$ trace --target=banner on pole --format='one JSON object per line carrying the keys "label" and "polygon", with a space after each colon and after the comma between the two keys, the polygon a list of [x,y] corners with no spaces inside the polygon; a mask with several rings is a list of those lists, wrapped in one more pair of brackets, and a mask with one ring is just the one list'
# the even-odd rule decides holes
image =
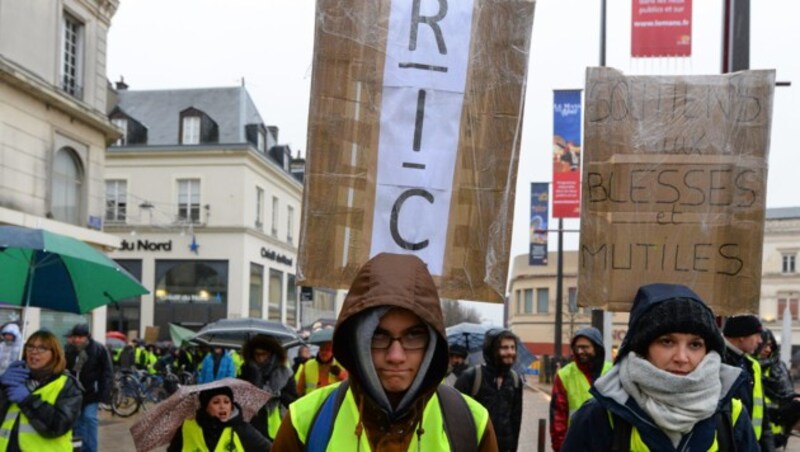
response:
{"label": "banner on pole", "polygon": [[580,218],[580,202],[581,134],[581,90],[555,90],[554,95],[554,127],[553,150],[553,218]]}
{"label": "banner on pole", "polygon": [[502,302],[506,285],[524,90],[533,16],[534,1],[467,0],[458,2],[381,0],[318,0],[303,210],[297,282],[314,287],[348,288],[360,265],[379,252],[412,253],[426,262],[444,298]]}
{"label": "banner on pole", "polygon": [[548,261],[548,235],[549,223],[548,219],[549,215],[549,183],[531,183],[530,237],[529,260],[529,265],[547,265]]}
{"label": "banner on pole", "polygon": [[631,47],[631,57],[686,57],[691,56],[692,0],[675,0],[665,1],[643,0],[632,0]]}
{"label": "banner on pole", "polygon": [[580,306],[603,307],[613,311],[628,311],[639,286],[659,282],[684,284],[694,290],[721,315],[758,311],[765,212],[765,195],[775,71],[747,71],[724,75],[698,76],[627,76],[611,68],[591,68],[587,69],[585,127],[586,133],[580,242],[578,295]]}

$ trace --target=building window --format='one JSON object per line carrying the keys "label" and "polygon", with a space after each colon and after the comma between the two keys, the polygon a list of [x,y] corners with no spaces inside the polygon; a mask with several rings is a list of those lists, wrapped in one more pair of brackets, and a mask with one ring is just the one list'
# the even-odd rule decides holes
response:
{"label": "building window", "polygon": [[272,201],[272,217],[271,232],[273,236],[278,236],[278,227],[279,207],[279,203],[278,198],[273,196]]}
{"label": "building window", "polygon": [[524,292],[524,298],[525,302],[524,311],[525,314],[532,314],[533,312],[533,289],[525,289]]}
{"label": "building window", "polygon": [[299,326],[297,320],[298,305],[299,301],[297,295],[296,279],[294,274],[287,274],[287,292],[286,323],[291,327],[295,327]]}
{"label": "building window", "polygon": [[265,134],[263,130],[259,130],[257,133],[257,150],[263,153],[265,150],[266,141]]}
{"label": "building window", "polygon": [[124,180],[106,180],[106,205],[105,220],[109,222],[126,222],[127,200],[127,182]]}
{"label": "building window", "polygon": [[790,311],[792,320],[798,320],[799,309],[798,308],[800,304],[800,298],[796,297],[782,297],[778,298],[777,309],[777,319],[782,319],[784,310],[788,303]]}
{"label": "building window", "polygon": [[127,144],[128,130],[128,120],[124,118],[113,118],[111,121],[113,125],[123,130],[122,136],[115,142],[114,146],[124,146]]}
{"label": "building window", "polygon": [[271,320],[281,321],[282,301],[282,292],[283,294],[282,284],[283,272],[274,269],[270,269],[269,274],[269,308],[268,319]]}
{"label": "building window", "polygon": [[796,273],[796,253],[786,253],[782,255],[782,273]]}
{"label": "building window", "polygon": [[549,312],[549,288],[539,288],[536,290],[537,296],[537,312],[541,314],[545,314]]}
{"label": "building window", "polygon": [[54,219],[79,226],[82,207],[83,170],[78,157],[74,150],[65,147],[57,151],[54,159],[53,170],[51,212]]}
{"label": "building window", "polygon": [[178,182],[178,220],[187,220],[193,223],[198,223],[200,220],[200,179],[180,179]]}
{"label": "building window", "polygon": [[82,92],[83,48],[83,38],[84,28],[83,24],[71,15],[64,13],[63,22],[62,76],[62,89],[70,95],[79,99],[83,98]]}
{"label": "building window", "polygon": [[264,204],[265,194],[264,189],[260,187],[256,187],[256,217],[255,226],[257,230],[263,231],[264,213]]}
{"label": "building window", "polygon": [[249,317],[258,319],[262,318],[263,310],[263,289],[264,267],[254,263],[250,263],[250,285],[249,308]]}
{"label": "building window", "polygon": [[522,312],[522,291],[520,290],[516,290],[515,295],[516,314],[521,314]]}
{"label": "building window", "polygon": [[568,309],[570,313],[577,313],[579,309],[577,303],[577,287],[568,287]]}
{"label": "building window", "polygon": [[289,243],[293,243],[293,231],[294,225],[293,227],[294,208],[291,206],[287,206],[287,240]]}
{"label": "building window", "polygon": [[200,143],[201,118],[198,116],[187,116],[182,118],[182,137],[181,144],[188,145],[194,145]]}

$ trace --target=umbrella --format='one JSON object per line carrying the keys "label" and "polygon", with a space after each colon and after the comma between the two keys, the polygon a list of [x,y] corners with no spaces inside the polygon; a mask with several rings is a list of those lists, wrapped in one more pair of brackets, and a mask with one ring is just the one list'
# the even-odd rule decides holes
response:
{"label": "umbrella", "polygon": [[113,338],[121,340],[125,342],[127,342],[127,337],[124,333],[117,331],[108,331],[106,334],[106,338]]}
{"label": "umbrella", "polygon": [[198,394],[205,390],[220,387],[230,387],[233,393],[234,402],[240,407],[244,421],[248,422],[255,414],[271,397],[269,393],[256,387],[247,381],[233,378],[227,378],[213,382],[199,385],[180,386],[178,390],[167,399],[158,404],[151,410],[146,411],[143,418],[130,427],[137,451],[147,451],[169,444],[176,431],[181,427],[183,421],[195,417],[196,411],[200,408]]}
{"label": "umbrella", "polygon": [[181,347],[184,343],[191,344],[190,339],[198,333],[192,330],[173,323],[169,323],[169,329],[170,337],[173,343],[177,347]]}
{"label": "umbrella", "polygon": [[319,345],[323,343],[333,341],[333,328],[325,328],[316,331],[311,334],[308,340],[309,343]]}
{"label": "umbrella", "polygon": [[106,345],[112,348],[113,349],[123,348],[126,346],[126,342],[122,340],[115,337],[107,337],[106,340]]}
{"label": "umbrella", "polygon": [[33,229],[15,226],[0,226],[0,302],[26,307],[31,306],[72,313],[82,314],[115,301],[148,293],[146,289],[128,272],[101,252],[79,240],[40,229]]}
{"label": "umbrella", "polygon": [[450,327],[446,329],[447,338],[449,346],[456,345],[460,345],[464,347],[471,353],[482,350],[484,337],[490,327],[479,324],[465,322]]}
{"label": "umbrella", "polygon": [[277,339],[281,344],[285,348],[302,341],[294,330],[279,322],[250,318],[241,319],[222,319],[207,325],[190,339],[211,346],[219,346],[231,348],[241,347],[247,340],[259,334],[268,335]]}

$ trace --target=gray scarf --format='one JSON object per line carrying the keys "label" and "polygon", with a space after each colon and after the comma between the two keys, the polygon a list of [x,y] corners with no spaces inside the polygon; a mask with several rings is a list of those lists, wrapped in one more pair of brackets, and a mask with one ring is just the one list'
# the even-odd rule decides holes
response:
{"label": "gray scarf", "polygon": [[710,417],[715,413],[722,391],[722,384],[720,376],[721,359],[718,353],[710,351],[692,372],[685,376],[677,375],[659,369],[647,360],[631,352],[620,363],[619,379],[623,388],[665,433],[676,448],[682,436],[692,430],[696,423]]}

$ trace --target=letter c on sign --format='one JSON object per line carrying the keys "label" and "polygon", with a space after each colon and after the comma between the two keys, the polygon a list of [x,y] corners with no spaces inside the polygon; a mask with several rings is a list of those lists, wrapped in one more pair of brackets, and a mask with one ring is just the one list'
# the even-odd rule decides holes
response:
{"label": "letter c on sign", "polygon": [[434,198],[431,193],[423,189],[416,188],[407,190],[400,195],[394,204],[392,209],[390,221],[390,231],[393,239],[401,248],[414,251],[422,249],[427,247],[429,243],[428,239],[415,243],[410,243],[401,237],[398,228],[398,220],[399,214],[404,202],[409,198],[413,196],[419,196],[425,198],[430,204],[434,204]]}

